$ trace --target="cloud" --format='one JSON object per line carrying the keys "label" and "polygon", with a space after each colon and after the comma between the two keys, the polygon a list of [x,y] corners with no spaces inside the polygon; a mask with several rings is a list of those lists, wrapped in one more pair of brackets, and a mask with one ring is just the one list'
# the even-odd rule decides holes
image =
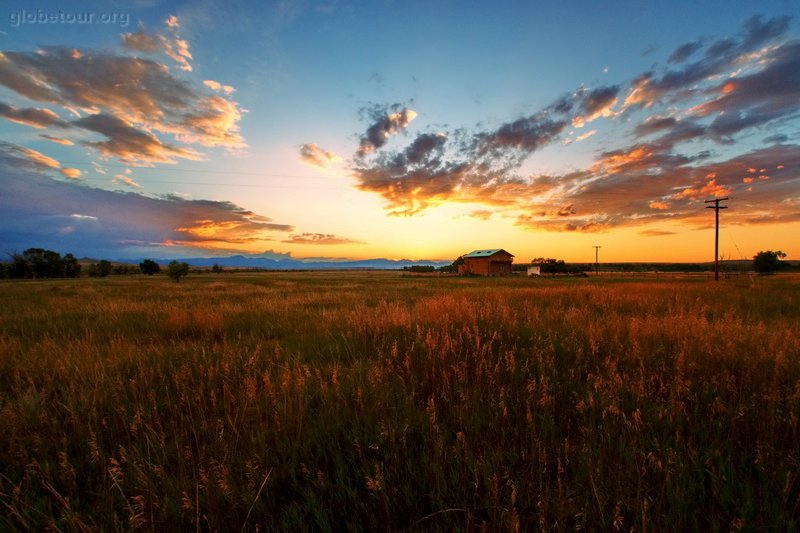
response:
{"label": "cloud", "polygon": [[692,42],[686,43],[680,46],[672,53],[668,59],[668,63],[680,63],[686,60],[693,54],[702,48],[702,40],[698,40]]}
{"label": "cloud", "polygon": [[192,67],[188,60],[194,59],[189,50],[189,45],[187,41],[179,38],[178,34],[179,26],[177,17],[171,16],[165,21],[172,35],[170,36],[149,33],[140,27],[136,32],[122,33],[122,41],[124,48],[149,54],[162,53],[176,62],[181,70],[192,71]]}
{"label": "cloud", "polygon": [[311,233],[303,233],[299,234],[293,234],[280,242],[295,244],[324,245],[360,244],[364,244],[361,242],[356,240],[340,237],[333,234]]}
{"label": "cloud", "polygon": [[140,258],[158,252],[167,255],[193,254],[208,250],[245,251],[263,250],[265,243],[282,234],[293,231],[293,226],[276,222],[230,202],[203,200],[187,200],[176,196],[150,197],[135,193],[102,190],[71,182],[55,180],[32,168],[24,156],[5,145],[0,145],[0,170],[4,175],[4,194],[0,196],[0,210],[6,219],[0,227],[0,242],[11,249],[37,246],[74,253],[79,256],[108,257],[108,253],[120,253],[124,257]]}
{"label": "cloud", "polygon": [[235,92],[235,88],[229,85],[224,85],[216,81],[212,80],[204,80],[203,83],[208,87],[213,90],[217,92],[222,92],[227,95],[231,95]]}
{"label": "cloud", "polygon": [[600,117],[609,117],[614,115],[613,107],[617,102],[617,95],[620,89],[620,86],[610,86],[606,87],[602,87],[591,90],[583,88],[578,91],[577,97],[579,114],[572,119],[572,125],[578,128]]}
{"label": "cloud", "polygon": [[365,133],[361,138],[359,147],[356,153],[356,157],[363,157],[371,153],[384,146],[390,137],[407,128],[410,123],[417,115],[416,111],[406,108],[400,108],[399,104],[390,107],[391,112],[385,109],[379,108],[373,109],[370,113],[374,121],[367,129]]}
{"label": "cloud", "polygon": [[68,127],[69,125],[64,121],[54,112],[45,108],[26,108],[20,109],[4,103],[0,103],[0,116],[8,120],[16,123],[33,127],[39,129],[56,126],[57,127]]}
{"label": "cloud", "polygon": [[16,167],[33,170],[43,170],[60,169],[61,165],[59,161],[38,151],[11,143],[0,141],[0,153],[4,160],[8,161]]}
{"label": "cloud", "polygon": [[481,155],[489,155],[495,157],[501,157],[509,151],[516,151],[519,156],[524,157],[544,146],[551,143],[564,131],[568,124],[567,120],[555,120],[544,115],[539,114],[523,118],[504,124],[492,132],[477,134],[477,152]]}
{"label": "cloud", "polygon": [[[616,227],[681,222],[703,227],[708,224],[703,202],[708,198],[732,195],[738,204],[725,215],[730,224],[748,224],[800,220],[795,204],[782,201],[797,195],[791,191],[800,187],[800,146],[790,143],[796,137],[794,123],[800,114],[800,41],[785,39],[786,18],[764,20],[758,17],[747,20],[740,36],[712,41],[698,40],[675,51],[669,69],[659,73],[658,67],[631,78],[623,104],[618,103],[625,84],[579,89],[555,100],[535,113],[489,128],[480,126],[433,133],[419,133],[404,146],[390,150],[379,146],[370,160],[356,160],[352,168],[358,189],[381,195],[390,215],[412,216],[445,202],[462,202],[481,206],[472,211],[477,219],[489,213],[503,213],[520,227],[533,230],[573,232],[603,232]],[[522,172],[531,155],[564,137],[563,147],[571,143],[566,133],[568,125],[582,125],[603,115],[629,131],[624,144],[610,146],[590,163],[569,172],[545,175]],[[751,142],[738,142],[756,132],[768,146],[757,150]],[[579,138],[598,133],[593,129]]]}
{"label": "cloud", "polygon": [[494,213],[489,210],[475,210],[469,213],[469,217],[476,218],[482,220],[489,220]]}
{"label": "cloud", "polygon": [[596,130],[591,130],[580,135],[575,138],[575,142],[580,142],[589,138],[593,136],[598,133],[596,132],[599,130],[594,129]]}
{"label": "cloud", "polygon": [[115,183],[119,183],[134,188],[140,188],[141,186],[134,180],[128,176],[124,174],[116,174],[112,181]]}
{"label": "cloud", "polygon": [[68,139],[54,136],[46,134],[42,134],[41,137],[55,143],[67,146],[71,146],[74,145],[74,142]]}
{"label": "cloud", "polygon": [[186,127],[186,131],[176,131],[176,138],[186,143],[195,143],[210,147],[217,146],[224,146],[230,148],[245,148],[245,143],[240,134],[238,124],[241,117],[241,110],[234,102],[215,95],[201,98],[197,103],[198,111],[186,113],[182,119],[182,125]]}
{"label": "cloud", "polygon": [[82,175],[82,171],[78,169],[74,168],[63,168],[59,170],[64,176],[70,179],[79,179]]}
{"label": "cloud", "polygon": [[[219,84],[222,96],[209,91],[208,85],[196,86],[173,74],[165,65],[146,58],[95,52],[80,52],[70,47],[50,46],[31,52],[7,51],[0,53],[0,84],[27,99],[53,107],[58,106],[77,117],[76,121],[66,122],[52,109],[37,107],[19,109],[4,103],[0,109],[0,116],[38,128],[68,128],[76,126],[103,134],[112,131],[116,134],[107,141],[83,144],[96,148],[105,156],[117,157],[120,153],[126,163],[150,164],[182,158],[197,159],[201,154],[190,147],[180,147],[168,140],[168,135],[180,143],[237,150],[246,146],[238,128],[243,111],[229,96],[234,92],[232,87]],[[125,36],[128,50],[145,51],[159,43],[156,38],[141,30]],[[137,154],[132,151],[136,143],[145,149]]]}
{"label": "cloud", "polygon": [[652,229],[647,229],[639,232],[642,235],[652,237],[675,235],[676,233],[671,231]]}
{"label": "cloud", "polygon": [[[736,69],[741,61],[750,55],[759,53],[762,46],[783,37],[787,31],[790,18],[785,16],[772,18],[764,22],[760,16],[753,16],[745,21],[740,39],[728,38],[715,41],[707,47],[704,57],[679,69],[667,70],[660,77],[653,71],[641,74],[632,81],[622,109],[638,106],[650,107],[662,98],[666,98],[671,101],[678,101],[693,97],[696,91],[695,85],[711,79],[715,76],[723,76]],[[701,49],[699,41],[678,48],[671,57],[676,59],[670,63],[678,63],[688,58],[690,50],[693,54]]]}
{"label": "cloud", "polygon": [[[378,115],[378,119],[361,139],[352,167],[359,189],[379,194],[386,200],[390,215],[414,215],[439,203],[447,201],[471,202],[510,207],[528,202],[551,188],[547,177],[527,178],[517,175],[517,171],[531,155],[561,138],[571,123],[582,125],[601,116],[613,116],[619,87],[610,86],[591,89],[583,87],[571,94],[559,98],[539,111],[490,128],[483,127],[470,131],[463,129],[419,133],[404,149],[389,151],[383,149],[390,132],[395,133],[401,129],[385,117],[393,115]],[[576,140],[585,140],[598,132],[593,130],[579,136]],[[374,155],[368,160],[364,157],[367,153]]]}
{"label": "cloud", "polygon": [[640,137],[660,132],[674,128],[678,122],[676,118],[672,117],[663,117],[658,115],[654,115],[649,117],[642,123],[636,126],[634,132],[637,137]]}
{"label": "cloud", "polygon": [[710,89],[710,93],[718,95],[714,99],[695,108],[697,115],[704,116],[718,112],[725,112],[711,124],[711,131],[720,136],[729,136],[743,129],[766,123],[778,117],[797,111],[797,99],[800,94],[800,41],[782,45],[770,51],[762,57],[765,67],[751,74],[737,77],[723,82]]}
{"label": "cloud", "polygon": [[329,168],[334,163],[341,161],[342,158],[333,152],[322,149],[317,144],[311,143],[300,146],[300,159],[305,163],[323,169]]}
{"label": "cloud", "polygon": [[156,53],[161,51],[162,44],[160,39],[155,35],[146,32],[140,28],[136,32],[126,33],[122,34],[122,38],[123,46],[129,49],[149,53]]}
{"label": "cloud", "polygon": [[162,163],[174,163],[176,158],[196,160],[202,159],[202,155],[191,149],[177,147],[163,143],[153,134],[137,129],[121,118],[103,114],[97,114],[84,117],[72,123],[77,127],[98,133],[107,137],[107,141],[84,141],[80,143],[96,149],[104,156],[117,158],[123,162],[135,165],[145,165],[157,162]]}

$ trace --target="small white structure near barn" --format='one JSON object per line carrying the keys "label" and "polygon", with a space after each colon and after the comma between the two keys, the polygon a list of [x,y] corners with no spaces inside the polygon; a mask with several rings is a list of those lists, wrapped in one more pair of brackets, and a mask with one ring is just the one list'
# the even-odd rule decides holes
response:
{"label": "small white structure near barn", "polygon": [[541,274],[541,266],[538,264],[534,264],[536,265],[532,265],[527,268],[527,276],[540,276]]}

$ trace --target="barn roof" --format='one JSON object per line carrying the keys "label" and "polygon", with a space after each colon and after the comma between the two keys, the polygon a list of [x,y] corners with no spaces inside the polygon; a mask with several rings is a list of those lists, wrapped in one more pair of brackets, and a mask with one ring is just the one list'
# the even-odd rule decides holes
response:
{"label": "barn roof", "polygon": [[473,258],[490,257],[500,252],[507,254],[512,257],[515,257],[508,252],[502,249],[490,249],[486,250],[475,250],[469,253],[462,256],[462,257],[467,258]]}

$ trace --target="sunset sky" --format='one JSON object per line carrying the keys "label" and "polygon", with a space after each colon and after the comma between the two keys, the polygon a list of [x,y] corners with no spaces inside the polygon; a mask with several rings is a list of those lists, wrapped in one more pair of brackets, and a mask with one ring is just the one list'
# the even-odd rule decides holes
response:
{"label": "sunset sky", "polygon": [[800,259],[800,2],[676,1],[671,2],[611,1],[562,2],[368,1],[112,2],[3,2],[0,12],[0,254],[38,246],[95,258],[191,257],[254,254],[270,257],[451,259],[477,248],[505,248],[521,263],[540,256],[591,262],[599,245],[601,261],[713,261],[714,213],[703,201],[728,195],[721,217],[720,252],[724,259],[750,259],[757,251],[783,249],[790,259]]}

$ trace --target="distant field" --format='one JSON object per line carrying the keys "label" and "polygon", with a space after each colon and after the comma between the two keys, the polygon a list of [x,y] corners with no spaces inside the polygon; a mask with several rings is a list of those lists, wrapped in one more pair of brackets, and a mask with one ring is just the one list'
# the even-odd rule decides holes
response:
{"label": "distant field", "polygon": [[661,279],[564,279],[416,277],[393,272],[193,274],[178,284],[161,277],[130,277],[0,283],[0,530],[125,531],[470,530],[575,531],[797,531],[800,525],[800,276],[744,277],[721,281]]}

